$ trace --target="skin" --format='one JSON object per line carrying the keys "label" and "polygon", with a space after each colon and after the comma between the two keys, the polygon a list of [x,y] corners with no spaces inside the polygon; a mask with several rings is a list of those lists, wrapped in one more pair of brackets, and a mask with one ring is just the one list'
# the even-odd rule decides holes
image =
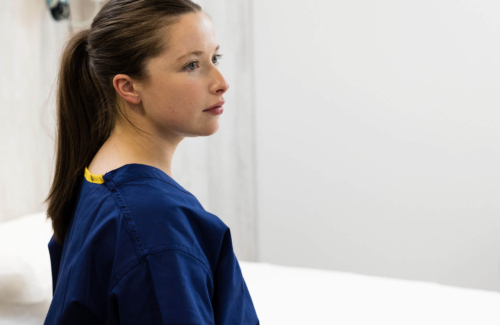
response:
{"label": "skin", "polygon": [[[151,80],[147,86],[123,74],[116,75],[113,80],[113,86],[118,94],[119,104],[129,120],[139,128],[153,135],[148,135],[137,130],[119,115],[117,118],[115,128],[110,136],[94,157],[88,168],[92,174],[103,174],[129,163],[137,163],[153,166],[160,169],[172,178],[171,165],[174,153],[178,145],[185,137],[208,136],[213,134],[219,129],[219,116],[202,111],[224,99],[223,95],[228,90],[229,85],[218,69],[217,42],[213,25],[209,17],[204,12],[184,14],[170,33],[171,40],[167,51],[146,63]],[[191,55],[179,61],[176,59],[191,51],[204,51],[201,56]]]}

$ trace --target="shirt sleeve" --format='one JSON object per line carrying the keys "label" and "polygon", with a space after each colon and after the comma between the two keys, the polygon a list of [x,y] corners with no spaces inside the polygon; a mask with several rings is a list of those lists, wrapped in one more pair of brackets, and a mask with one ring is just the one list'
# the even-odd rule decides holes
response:
{"label": "shirt sleeve", "polygon": [[212,304],[214,312],[215,321],[217,325],[259,325],[260,323],[249,291],[241,271],[239,263],[233,250],[230,228],[225,233],[223,238],[218,263],[214,275],[214,285],[215,289]]}
{"label": "shirt sleeve", "polygon": [[58,278],[60,264],[63,248],[63,246],[56,241],[54,237],[55,236],[52,236],[49,242],[48,246],[51,264],[52,281],[53,295],[54,296]]}
{"label": "shirt sleeve", "polygon": [[213,293],[213,282],[211,274],[203,262],[194,256],[186,252],[174,248],[146,256],[121,279],[112,291],[110,299],[116,324],[139,324],[143,325],[154,324],[172,325],[177,324],[201,325],[214,324],[214,319],[211,301]]}

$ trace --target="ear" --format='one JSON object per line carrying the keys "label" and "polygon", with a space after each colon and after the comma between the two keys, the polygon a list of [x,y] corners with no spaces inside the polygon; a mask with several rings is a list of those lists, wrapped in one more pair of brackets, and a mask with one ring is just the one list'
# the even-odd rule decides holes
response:
{"label": "ear", "polygon": [[141,101],[133,80],[129,76],[122,74],[117,74],[113,79],[113,85],[118,94],[126,101],[132,104],[139,104]]}

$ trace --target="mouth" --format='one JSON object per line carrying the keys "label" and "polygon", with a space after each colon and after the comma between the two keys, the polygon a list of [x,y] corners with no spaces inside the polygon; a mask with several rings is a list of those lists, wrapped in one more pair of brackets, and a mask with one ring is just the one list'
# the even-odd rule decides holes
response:
{"label": "mouth", "polygon": [[221,115],[223,113],[224,109],[222,106],[218,106],[216,107],[211,109],[205,110],[203,111],[209,113],[216,115]]}
{"label": "mouth", "polygon": [[207,111],[212,109],[222,107],[225,103],[225,101],[220,101],[210,107],[205,109],[205,110],[202,111]]}

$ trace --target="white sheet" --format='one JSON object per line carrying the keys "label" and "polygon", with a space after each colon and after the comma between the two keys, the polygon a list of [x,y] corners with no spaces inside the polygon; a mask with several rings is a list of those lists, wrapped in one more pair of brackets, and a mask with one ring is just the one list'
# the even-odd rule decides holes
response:
{"label": "white sheet", "polygon": [[262,324],[278,324],[297,325],[312,324],[371,325],[375,324],[392,325],[438,325],[451,324],[456,325],[467,324],[496,325],[500,324],[500,293],[447,286],[432,283],[402,280],[341,272],[283,266],[264,263],[253,263],[240,261],[241,268],[255,306],[259,318]]}
{"label": "white sheet", "polygon": [[40,212],[20,217],[15,219],[0,223],[0,303],[5,304],[13,303],[24,304],[33,304],[41,302],[52,297],[52,282],[50,256],[47,245],[53,233],[50,219],[46,220],[46,212]]}
{"label": "white sheet", "polygon": [[40,303],[30,304],[14,304],[0,303],[0,325],[42,325],[44,321],[50,305],[50,300],[47,300]]}

